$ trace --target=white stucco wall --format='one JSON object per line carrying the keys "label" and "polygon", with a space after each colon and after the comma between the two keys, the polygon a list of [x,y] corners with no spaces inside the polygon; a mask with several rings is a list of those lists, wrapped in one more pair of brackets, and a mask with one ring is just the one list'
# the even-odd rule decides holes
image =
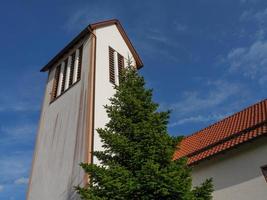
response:
{"label": "white stucco wall", "polygon": [[267,164],[267,138],[262,138],[254,142],[246,144],[224,154],[198,164],[194,167],[192,172],[193,178],[193,184],[197,185],[204,181],[203,180],[212,176],[215,189],[213,194],[214,200],[263,200],[267,199],[267,184],[262,174],[260,167]]}
{"label": "white stucco wall", "polygon": [[[134,58],[133,57],[129,49],[117,28],[116,25],[106,27],[97,29],[96,32],[97,41],[96,52],[96,65],[95,100],[95,126],[94,124],[95,129],[104,127],[104,125],[108,122],[108,118],[105,109],[102,107],[110,102],[108,100],[114,93],[113,84],[109,82],[109,46],[111,46],[114,50],[118,52],[127,59],[129,54],[130,58]],[[95,130],[94,135],[94,151],[101,150],[102,148],[101,140],[97,132]],[[93,162],[98,164],[98,161],[95,157]],[[133,63],[135,61],[132,59]]]}
{"label": "white stucco wall", "polygon": [[83,52],[82,67],[81,80],[52,103],[50,105],[50,94],[52,90],[55,69],[51,71],[47,84],[44,100],[35,150],[35,157],[33,163],[32,176],[29,189],[28,200],[76,200],[78,199],[73,187],[83,183],[84,177],[84,172],[78,164],[86,160],[86,141],[88,141],[86,130],[87,118],[86,114],[88,101],[88,78],[91,50],[91,38],[88,38],[83,41],[84,45]]}

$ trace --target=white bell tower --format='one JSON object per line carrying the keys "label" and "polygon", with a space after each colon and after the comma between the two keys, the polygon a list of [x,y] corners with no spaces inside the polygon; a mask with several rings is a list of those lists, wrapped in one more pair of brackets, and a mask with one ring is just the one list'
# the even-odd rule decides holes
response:
{"label": "white bell tower", "polygon": [[88,178],[79,165],[80,162],[97,163],[99,162],[92,156],[91,152],[102,148],[101,141],[95,129],[104,126],[108,119],[105,111],[103,105],[108,104],[108,98],[114,94],[113,84],[119,84],[118,76],[121,70],[126,64],[125,58],[131,57],[138,70],[143,66],[142,62],[118,20],[113,19],[89,25],[41,69],[42,72],[48,72],[48,76],[42,108],[39,125],[28,190],[27,200],[69,200],[78,199],[74,186],[87,184]]}

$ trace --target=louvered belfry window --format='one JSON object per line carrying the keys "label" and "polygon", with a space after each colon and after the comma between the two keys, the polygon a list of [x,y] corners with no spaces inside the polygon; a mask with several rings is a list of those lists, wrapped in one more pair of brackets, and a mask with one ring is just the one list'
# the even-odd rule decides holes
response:
{"label": "louvered belfry window", "polygon": [[56,68],[55,74],[55,78],[54,80],[52,92],[51,97],[52,102],[57,96],[58,87],[60,75],[60,70],[61,66],[59,64]]}
{"label": "louvered belfry window", "polygon": [[124,57],[118,53],[117,55],[118,61],[118,72],[119,80],[120,82],[120,77],[121,77],[124,66]]}
{"label": "louvered belfry window", "polygon": [[122,71],[124,67],[124,57],[113,49],[112,47],[109,47],[109,79],[111,83],[115,85],[115,84],[119,84],[119,78],[122,74]]}
{"label": "louvered belfry window", "polygon": [[73,77],[74,78],[73,76],[74,72],[75,58],[75,54],[77,52],[74,52],[73,54],[72,52],[71,59],[70,71],[69,82],[69,88],[73,83],[73,79],[74,81]]}
{"label": "louvered belfry window", "polygon": [[52,91],[51,94],[51,101],[53,101],[58,97],[60,96],[66,91],[73,85],[81,79],[82,58],[83,50],[83,46],[81,46],[73,52],[68,56],[59,64],[56,66]]}
{"label": "louvered belfry window", "polygon": [[115,84],[115,67],[114,56],[114,52],[115,52],[113,48],[109,47],[109,79],[112,84]]}
{"label": "louvered belfry window", "polygon": [[68,58],[66,59],[65,60],[63,64],[64,67],[63,76],[61,88],[61,93],[63,93],[65,89],[65,85],[67,72]]}
{"label": "louvered belfry window", "polygon": [[77,80],[80,80],[81,78],[81,74],[82,60],[83,51],[83,47],[82,45],[79,49],[79,52],[78,65]]}

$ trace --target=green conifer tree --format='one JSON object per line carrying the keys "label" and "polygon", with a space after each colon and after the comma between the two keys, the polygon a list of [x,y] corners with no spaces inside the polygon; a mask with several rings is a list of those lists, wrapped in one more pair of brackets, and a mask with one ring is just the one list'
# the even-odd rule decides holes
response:
{"label": "green conifer tree", "polygon": [[167,127],[170,112],[158,112],[158,104],[154,103],[152,99],[152,90],[145,88],[145,83],[144,78],[140,76],[129,62],[127,69],[125,69],[120,78],[120,84],[115,86],[116,93],[110,100],[110,104],[105,106],[108,116],[110,120],[105,127],[97,130],[102,140],[104,149],[103,151],[93,152],[101,163],[101,166],[93,164],[80,164],[89,175],[91,183],[88,187],[78,187],[76,188],[82,199],[89,200],[208,200],[212,199],[211,195],[212,189],[211,180],[208,180],[198,187],[192,189],[192,181],[190,169],[186,164],[186,159],[173,160],[173,154],[181,137],[173,137],[168,134]]}

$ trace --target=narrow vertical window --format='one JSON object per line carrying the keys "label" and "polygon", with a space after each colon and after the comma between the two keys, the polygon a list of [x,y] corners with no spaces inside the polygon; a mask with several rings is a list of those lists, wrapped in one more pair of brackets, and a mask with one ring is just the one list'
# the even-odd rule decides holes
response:
{"label": "narrow vertical window", "polygon": [[71,60],[71,56],[70,56],[66,59],[67,61],[65,65],[66,65],[66,73],[65,82],[64,91],[68,89],[69,85],[70,71]]}
{"label": "narrow vertical window", "polygon": [[79,49],[76,49],[75,56],[74,67],[74,71],[73,82],[75,83],[77,80],[78,71],[79,59]]}
{"label": "narrow vertical window", "polygon": [[53,87],[51,95],[51,101],[53,101],[57,96],[58,87],[59,83],[60,73],[60,67],[62,66],[58,65],[55,70],[55,74],[54,78]]}
{"label": "narrow vertical window", "polygon": [[75,82],[73,81],[74,79],[74,71],[75,57],[75,51],[71,56],[70,72],[69,81],[69,87]]}
{"label": "narrow vertical window", "polygon": [[261,166],[262,173],[265,178],[265,179],[267,183],[267,165],[266,165],[262,167]]}
{"label": "narrow vertical window", "polygon": [[114,48],[113,50],[110,46],[109,49],[109,79],[111,83],[115,84],[115,68],[114,55],[114,51],[115,53]]}
{"label": "narrow vertical window", "polygon": [[83,50],[83,46],[82,45],[79,49],[79,53],[78,64],[77,79],[77,81],[81,79],[81,75],[82,61]]}
{"label": "narrow vertical window", "polygon": [[120,80],[121,75],[122,77],[122,73],[124,66],[124,57],[118,53],[117,57],[118,59],[118,70],[119,82]]}
{"label": "narrow vertical window", "polygon": [[67,72],[67,66],[68,58],[63,62],[64,68],[63,66],[64,69],[62,82],[61,93],[63,93],[65,89],[66,76]]}
{"label": "narrow vertical window", "polygon": [[63,61],[60,66],[60,71],[58,84],[56,97],[57,95],[58,97],[61,93],[61,92],[63,81],[64,72],[65,66]]}

